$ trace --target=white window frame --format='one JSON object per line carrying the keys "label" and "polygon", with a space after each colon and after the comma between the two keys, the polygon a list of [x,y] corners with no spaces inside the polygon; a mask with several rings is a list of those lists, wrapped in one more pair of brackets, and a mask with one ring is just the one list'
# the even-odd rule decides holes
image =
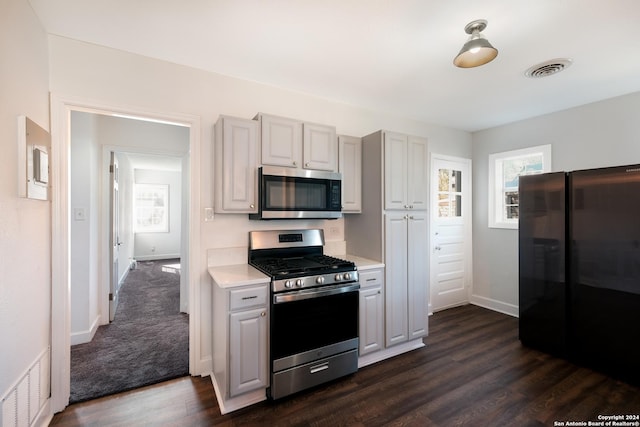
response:
{"label": "white window frame", "polygon": [[[134,212],[134,233],[165,233],[169,232],[169,184],[160,184],[134,183],[134,200],[133,204]],[[140,226],[138,222],[138,210],[141,208],[138,204],[137,198],[139,190],[147,188],[145,189],[151,189],[161,194],[164,201],[164,214],[162,217],[162,222],[154,226]]]}
{"label": "white window frame", "polygon": [[489,202],[488,227],[493,228],[518,229],[518,219],[511,219],[505,218],[505,203],[503,183],[503,165],[505,161],[533,156],[542,155],[543,161],[543,167],[541,173],[551,172],[551,144],[543,145],[493,154],[489,155]]}

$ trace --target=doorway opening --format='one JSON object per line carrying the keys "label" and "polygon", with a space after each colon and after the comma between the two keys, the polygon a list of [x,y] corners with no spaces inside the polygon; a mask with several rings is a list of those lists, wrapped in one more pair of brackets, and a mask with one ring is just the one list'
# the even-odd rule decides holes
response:
{"label": "doorway opening", "polygon": [[[181,285],[180,275],[182,216],[185,212],[182,194],[189,180],[182,168],[183,159],[189,151],[189,127],[73,110],[71,114],[70,175],[70,203],[73,214],[70,226],[71,344],[71,403],[87,400],[188,374],[188,295],[186,284]],[[163,265],[173,266],[171,273],[163,270]],[[126,303],[118,305],[124,295]],[[153,141],[153,149],[149,149],[149,141]]]}
{"label": "doorway opening", "polygon": [[[171,264],[180,264],[179,310],[188,313],[188,373],[201,373],[197,356],[200,352],[199,327],[200,309],[190,296],[199,294],[200,286],[196,279],[200,260],[196,254],[199,244],[199,223],[196,219],[199,209],[199,198],[190,195],[199,193],[200,174],[199,157],[199,117],[180,114],[156,113],[134,108],[124,108],[88,103],[81,99],[52,95],[52,144],[54,153],[52,161],[52,312],[51,385],[52,410],[57,412],[69,405],[70,389],[70,352],[72,341],[93,336],[99,325],[109,324],[109,273],[111,269],[108,254],[110,250],[108,218],[109,192],[103,172],[109,170],[108,153],[115,151],[137,156],[177,157],[181,165],[180,186],[182,191],[180,241],[177,257],[171,257]],[[118,138],[115,131],[96,132],[93,136],[101,134],[102,143],[90,154],[97,163],[88,163],[96,172],[97,178],[89,179],[89,198],[94,197],[93,205],[77,206],[72,191],[72,133],[78,130],[71,124],[74,113],[90,113],[93,130],[100,129],[99,120],[142,119],[146,125],[153,123],[173,128],[181,127],[187,135],[179,148],[164,146],[158,138],[139,138],[140,145],[133,144],[130,137]],[[72,305],[76,296],[71,289],[74,258],[71,253],[73,246],[72,226],[83,219],[97,244],[88,245],[89,261],[85,265],[95,286],[88,286],[88,304],[82,305],[85,311],[80,317],[88,319],[88,327],[81,329],[79,334],[72,333],[72,323],[79,317],[77,312],[72,313]],[[126,255],[125,269],[132,267]],[[138,120],[128,120],[127,124],[142,123]],[[128,238],[129,244],[133,246],[133,238]],[[86,148],[91,144],[80,144]]]}

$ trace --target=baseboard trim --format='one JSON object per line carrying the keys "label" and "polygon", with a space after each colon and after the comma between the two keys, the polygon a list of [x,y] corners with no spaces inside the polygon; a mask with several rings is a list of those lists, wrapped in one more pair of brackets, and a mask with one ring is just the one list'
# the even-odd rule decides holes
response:
{"label": "baseboard trim", "polygon": [[382,361],[401,354],[426,346],[425,345],[422,338],[411,341],[378,351],[367,354],[358,358],[358,368],[362,368],[369,365]]}
{"label": "baseboard trim", "polygon": [[260,389],[246,393],[236,397],[225,400],[223,397],[224,395],[220,389],[216,380],[215,375],[211,372],[210,376],[220,410],[223,415],[246,407],[258,403],[267,399],[265,389]]}
{"label": "baseboard trim", "polygon": [[53,418],[53,412],[51,406],[51,400],[52,399],[48,398],[45,403],[43,407],[39,413],[36,417],[31,426],[45,427],[49,426]]}
{"label": "baseboard trim", "polygon": [[97,316],[94,320],[89,329],[84,331],[76,332],[71,333],[70,340],[70,344],[73,345],[81,344],[91,342],[97,330],[100,325],[100,321],[101,317]]}
{"label": "baseboard trim", "polygon": [[203,376],[209,375],[209,373],[213,371],[213,366],[212,359],[211,355],[200,358],[199,360],[195,374]]}
{"label": "baseboard trim", "polygon": [[182,256],[179,254],[160,254],[158,255],[134,256],[136,257],[133,258],[137,261],[148,261],[161,260],[178,259]]}
{"label": "baseboard trim", "polygon": [[476,295],[472,295],[470,301],[471,304],[475,305],[495,311],[515,317],[519,317],[519,310],[518,306],[500,301]]}

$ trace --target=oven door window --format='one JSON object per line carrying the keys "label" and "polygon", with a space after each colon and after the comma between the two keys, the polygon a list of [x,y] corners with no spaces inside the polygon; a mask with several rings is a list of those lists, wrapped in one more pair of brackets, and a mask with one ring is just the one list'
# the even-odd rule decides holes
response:
{"label": "oven door window", "polygon": [[271,176],[264,176],[264,204],[263,208],[269,210],[304,210],[317,211],[327,209],[327,198],[330,181],[326,180]]}
{"label": "oven door window", "polygon": [[297,301],[274,304],[271,314],[271,340],[272,358],[277,359],[358,337],[358,291],[354,291],[340,294]]}

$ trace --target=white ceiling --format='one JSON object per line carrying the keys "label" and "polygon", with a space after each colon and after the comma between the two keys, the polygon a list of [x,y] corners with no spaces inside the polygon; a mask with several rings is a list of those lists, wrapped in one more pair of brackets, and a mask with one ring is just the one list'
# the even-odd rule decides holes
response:
{"label": "white ceiling", "polygon": [[[470,131],[478,130],[640,90],[640,37],[638,33],[640,0],[489,0],[472,2],[465,0],[166,0],[29,0],[47,32],[244,79],[260,82],[361,107]],[[451,62],[467,38],[463,26],[475,19],[489,20],[484,35],[499,51],[498,57],[486,66],[470,69],[457,69]],[[571,58],[574,64],[560,73],[540,79],[528,79],[523,73],[531,66],[554,58]]]}
{"label": "white ceiling", "polygon": [[182,168],[182,161],[181,157],[157,155],[138,153],[122,152],[118,155],[127,157],[133,169],[168,171],[181,172]]}

